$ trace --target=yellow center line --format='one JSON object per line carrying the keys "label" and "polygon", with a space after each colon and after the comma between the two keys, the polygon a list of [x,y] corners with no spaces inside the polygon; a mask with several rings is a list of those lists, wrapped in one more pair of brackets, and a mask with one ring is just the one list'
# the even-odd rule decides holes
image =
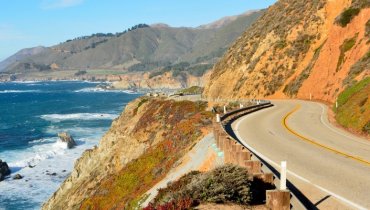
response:
{"label": "yellow center line", "polygon": [[317,142],[306,137],[298,133],[288,126],[287,121],[290,116],[301,108],[301,105],[298,105],[284,117],[282,121],[282,125],[291,133],[303,140],[312,144],[330,151],[343,156],[354,160],[366,165],[370,165],[370,162],[366,160],[360,158],[335,149]]}

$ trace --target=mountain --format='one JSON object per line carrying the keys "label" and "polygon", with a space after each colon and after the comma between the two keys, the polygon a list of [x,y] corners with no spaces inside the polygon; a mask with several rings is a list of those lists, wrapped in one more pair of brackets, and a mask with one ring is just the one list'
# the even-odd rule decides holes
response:
{"label": "mountain", "polygon": [[[101,33],[69,40],[60,44],[37,51],[35,47],[27,51],[33,50],[38,52],[25,55],[22,50],[4,61],[0,63],[1,69],[7,73],[38,75],[42,74],[46,75],[60,71],[87,69],[108,69],[115,70],[115,74],[122,74],[130,72],[144,72],[156,70],[159,71],[166,67],[168,69],[161,72],[167,72],[176,67],[176,64],[185,63],[187,68],[198,68],[203,69],[205,64],[213,65],[216,61],[227,49],[232,42],[264,12],[262,11],[253,11],[253,12],[235,17],[218,27],[196,28],[175,28],[162,24],[149,25],[141,24],[121,33],[113,34],[103,34]],[[187,70],[182,68],[179,71]]]}
{"label": "mountain", "polygon": [[338,0],[334,1],[318,0],[309,1],[301,0],[279,0],[272,6],[250,27],[244,33],[229,49],[223,57],[215,66],[203,93],[209,98],[293,98],[321,100],[334,103],[338,96],[344,89],[369,76],[370,72],[370,19],[370,2],[366,0]]}
{"label": "mountain", "polygon": [[37,46],[39,47],[30,48],[26,48],[21,50],[15,54],[11,56],[5,60],[1,62],[0,63],[0,72],[4,70],[10,65],[26,58],[30,56],[38,54],[43,52],[46,48],[42,46]]}

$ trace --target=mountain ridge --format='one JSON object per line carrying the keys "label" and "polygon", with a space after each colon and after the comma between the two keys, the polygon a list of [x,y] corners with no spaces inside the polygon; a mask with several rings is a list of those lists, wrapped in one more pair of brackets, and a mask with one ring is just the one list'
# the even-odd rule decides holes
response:
{"label": "mountain ridge", "polygon": [[[182,27],[176,28],[161,24],[155,24],[154,27],[143,24],[146,27],[140,27],[120,33],[119,36],[110,33],[106,34],[98,33],[93,36],[89,36],[77,38],[49,47],[38,53],[27,56],[19,56],[21,51],[0,63],[3,72],[14,73],[20,73],[36,71],[84,69],[115,69],[124,71],[128,71],[128,68],[136,64],[141,64],[145,65],[149,63],[155,66],[164,67],[169,63],[188,62],[196,62],[196,59],[202,56],[204,57],[202,62],[214,63],[213,57],[221,56],[231,42],[247,27],[261,15],[263,10],[252,12],[242,16],[217,29],[205,29]],[[232,30],[222,30],[226,27],[232,28]],[[46,69],[38,68],[39,66],[47,68]],[[12,57],[17,57],[20,59],[12,59]],[[234,23],[237,27],[231,27]]]}

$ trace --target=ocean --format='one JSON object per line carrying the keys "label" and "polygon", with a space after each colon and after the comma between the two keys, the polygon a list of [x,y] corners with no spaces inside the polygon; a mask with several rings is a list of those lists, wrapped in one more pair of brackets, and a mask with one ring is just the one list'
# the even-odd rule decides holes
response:
{"label": "ocean", "polygon": [[[0,183],[0,209],[14,210],[19,209],[40,209],[41,205],[56,191],[72,170],[76,159],[80,157],[83,151],[97,145],[100,139],[109,128],[112,122],[122,111],[126,104],[141,95],[130,91],[106,90],[95,88],[99,83],[64,81],[62,82],[46,82],[0,83],[0,159],[7,162],[12,172],[11,176]],[[66,144],[59,141],[57,134],[64,131],[70,133],[78,145],[72,149],[67,149]],[[24,177],[20,180],[14,180],[10,177],[20,173]]]}

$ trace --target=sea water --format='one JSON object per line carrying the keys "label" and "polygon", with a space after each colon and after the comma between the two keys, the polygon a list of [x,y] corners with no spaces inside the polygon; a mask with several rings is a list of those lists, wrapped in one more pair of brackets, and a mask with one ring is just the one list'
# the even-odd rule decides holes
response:
{"label": "sea water", "polygon": [[[100,139],[109,128],[113,119],[119,115],[127,103],[140,95],[129,91],[107,90],[96,88],[97,83],[65,81],[57,82],[0,83],[0,159],[7,162],[13,174],[0,183],[0,209],[39,209],[44,202],[57,190],[60,185],[68,176],[72,170],[76,159],[82,155],[83,151],[97,145]],[[67,145],[58,139],[57,134],[64,131],[70,133],[78,145],[72,149],[67,149]],[[10,177],[20,173],[24,178],[20,180],[14,180]]]}

